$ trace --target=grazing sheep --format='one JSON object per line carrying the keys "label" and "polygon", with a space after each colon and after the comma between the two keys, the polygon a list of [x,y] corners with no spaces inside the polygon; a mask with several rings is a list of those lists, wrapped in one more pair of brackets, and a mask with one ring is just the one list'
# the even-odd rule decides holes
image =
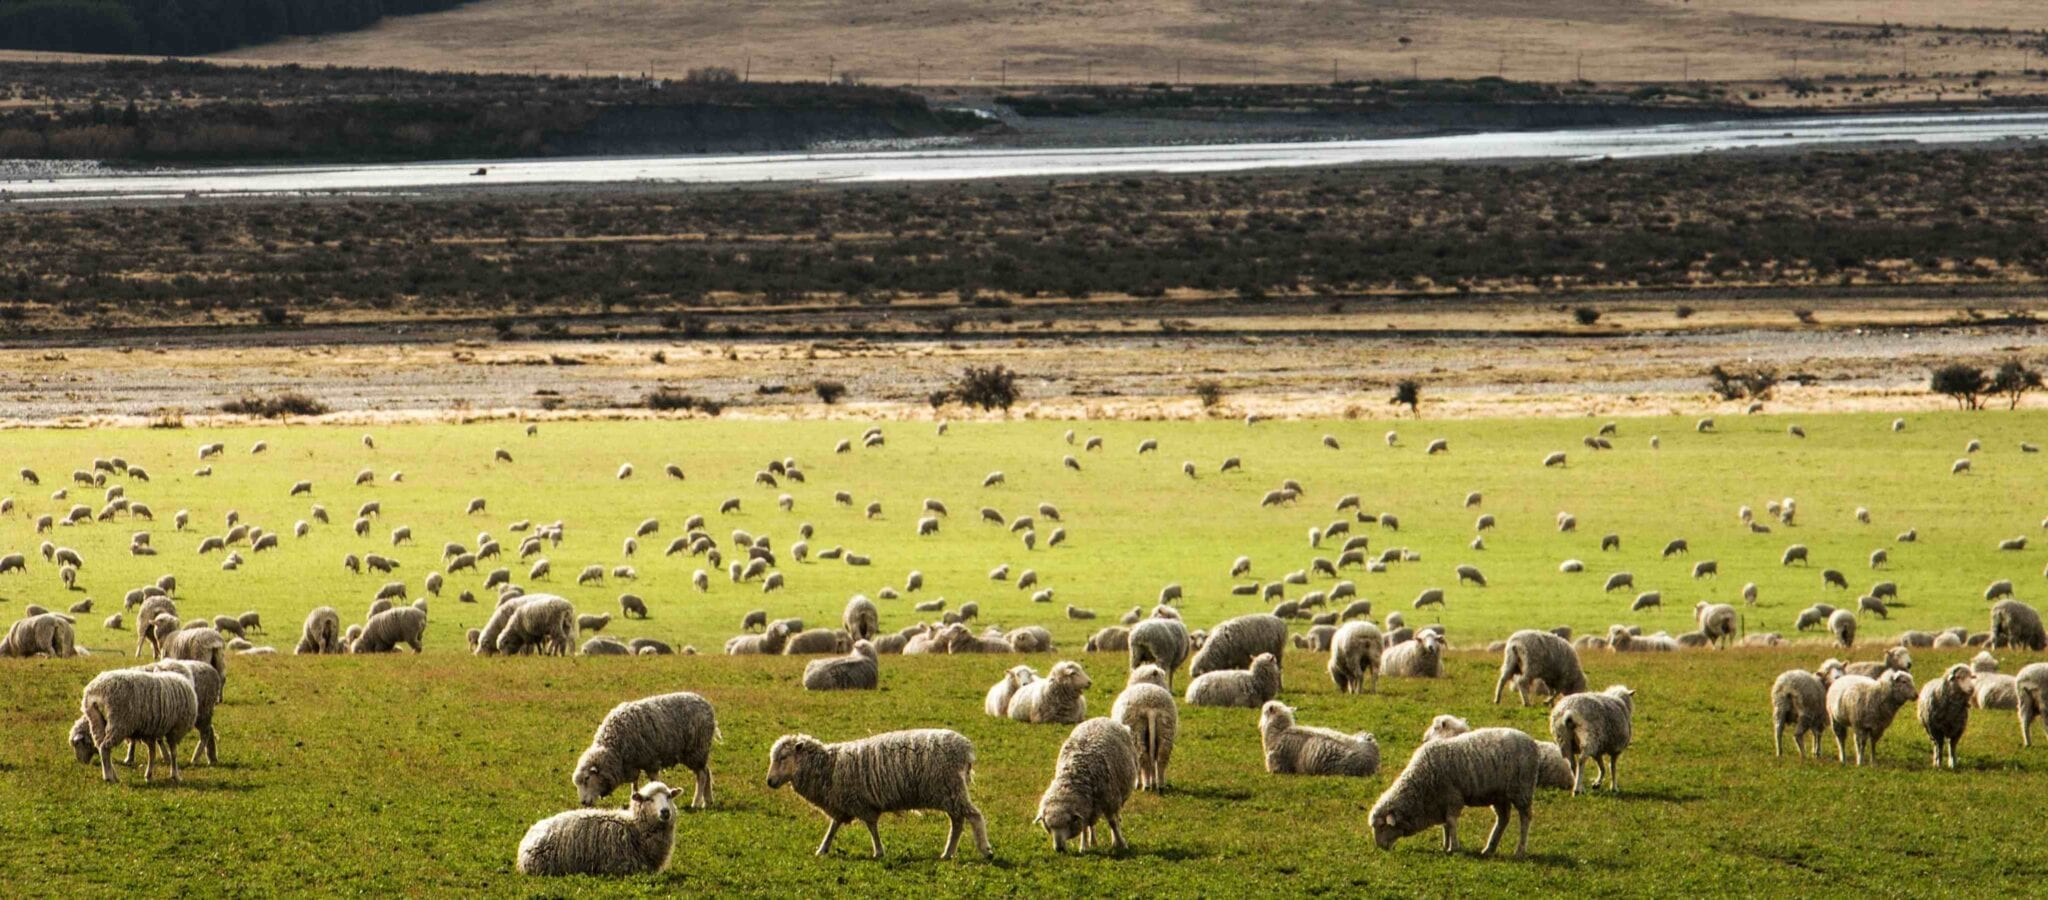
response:
{"label": "grazing sheep", "polygon": [[1442,639],[1433,632],[1424,631],[1411,640],[1392,642],[1382,655],[1381,673],[1388,677],[1421,677],[1434,678],[1442,676],[1441,653],[1444,645]]}
{"label": "grazing sheep", "polygon": [[869,640],[861,639],[855,641],[849,654],[842,657],[814,660],[806,665],[802,682],[804,688],[811,691],[877,689],[879,682],[877,650]]}
{"label": "grazing sheep", "polygon": [[1946,747],[1947,768],[1955,769],[1955,749],[1967,726],[1970,706],[1975,695],[1977,677],[1970,665],[1959,663],[1951,666],[1941,678],[1929,681],[1920,691],[1916,715],[1933,746],[1932,767],[1940,768]]}
{"label": "grazing sheep", "polygon": [[1838,644],[1845,648],[1852,647],[1854,643],[1857,629],[1857,621],[1853,613],[1847,610],[1836,610],[1828,617],[1827,624],[1828,630],[1835,638]]}
{"label": "grazing sheep", "polygon": [[1247,669],[1212,670],[1194,677],[1186,691],[1185,700],[1189,705],[1258,708],[1279,694],[1281,675],[1277,658],[1271,653],[1262,653],[1253,659]]}
{"label": "grazing sheep", "polygon": [[[1288,631],[1285,621],[1269,614],[1251,614],[1227,620],[1215,626],[1201,650],[1195,654],[1190,664],[1190,675],[1198,678],[1209,671],[1248,669],[1259,654],[1271,654],[1276,662],[1283,661],[1285,648],[1288,642]],[[1143,661],[1157,662],[1172,671],[1162,659],[1138,660],[1136,648],[1138,637],[1134,632],[1133,666]]]}
{"label": "grazing sheep", "polygon": [[1121,810],[1132,790],[1140,770],[1139,752],[1131,729],[1111,718],[1097,718],[1078,723],[1061,746],[1052,780],[1041,797],[1034,821],[1053,837],[1056,852],[1065,852],[1067,841],[1079,837],[1082,851],[1094,846],[1094,824],[1098,818],[1105,820],[1111,832],[1113,849],[1128,849],[1121,828]]}
{"label": "grazing sheep", "polygon": [[1795,561],[1805,564],[1809,562],[1808,558],[1809,554],[1808,548],[1801,544],[1794,544],[1787,547],[1781,556],[1781,566],[1788,566]]}
{"label": "grazing sheep", "polygon": [[1413,608],[1418,609],[1431,605],[1443,606],[1445,602],[1445,592],[1439,588],[1429,588],[1420,592],[1413,602]]}
{"label": "grazing sheep", "polygon": [[1079,664],[1071,661],[1061,661],[1053,666],[1044,678],[1020,685],[1011,697],[1007,711],[1012,720],[1034,724],[1058,723],[1075,724],[1086,718],[1086,698],[1084,693],[1093,683]]}
{"label": "grazing sheep", "polygon": [[1444,739],[1424,742],[1415,751],[1401,774],[1380,796],[1368,814],[1375,844],[1386,851],[1399,839],[1439,825],[1443,828],[1443,848],[1447,853],[1458,850],[1457,820],[1465,807],[1491,806],[1497,818],[1480,855],[1493,854],[1507,828],[1510,809],[1519,814],[1520,832],[1516,856],[1525,855],[1530,812],[1540,772],[1540,757],[1536,741],[1524,732],[1507,728],[1486,728]]}
{"label": "grazing sheep", "polygon": [[577,617],[577,628],[579,633],[585,631],[600,632],[610,624],[611,620],[610,614],[585,614]]}
{"label": "grazing sheep", "polygon": [[677,814],[672,798],[672,790],[663,782],[653,781],[633,791],[625,808],[600,810],[582,809],[560,813],[532,825],[519,844],[516,867],[523,874],[539,876],[588,875],[623,875],[666,870],[672,850]]}
{"label": "grazing sheep", "polygon": [[417,653],[423,652],[423,638],[427,620],[426,611],[405,605],[377,613],[368,619],[360,636],[350,642],[349,653],[374,653],[395,651],[399,645],[409,646]]}
{"label": "grazing sheep", "polygon": [[1353,694],[1376,690],[1382,662],[1382,636],[1378,628],[1369,621],[1346,622],[1334,633],[1330,645],[1330,658],[1327,669],[1338,691]]}
{"label": "grazing sheep", "polygon": [[619,602],[622,617],[648,619],[648,610],[644,600],[636,595],[628,593],[619,595]]}
{"label": "grazing sheep", "polygon": [[1492,703],[1499,704],[1504,689],[1512,684],[1520,695],[1523,707],[1530,705],[1532,690],[1540,683],[1554,699],[1586,691],[1586,682],[1577,653],[1566,639],[1552,632],[1524,629],[1512,634],[1503,648],[1503,659]]}
{"label": "grazing sheep", "polygon": [[1132,628],[1129,638],[1128,664],[1130,669],[1135,670],[1146,664],[1156,665],[1167,673],[1169,690],[1173,674],[1188,657],[1191,649],[1189,633],[1184,623],[1176,618],[1153,617],[1139,622]]}
{"label": "grazing sheep", "polygon": [[295,652],[299,654],[325,654],[346,652],[340,640],[339,613],[331,606],[320,606],[309,612],[302,626],[302,636]]}
{"label": "grazing sheep", "polygon": [[1295,710],[1277,701],[1269,701],[1261,708],[1260,729],[1266,769],[1269,773],[1369,777],[1377,772],[1380,760],[1379,748],[1373,733],[1365,732],[1349,735],[1327,728],[1297,725],[1294,716]]}
{"label": "grazing sheep", "polygon": [[1990,613],[1991,625],[1989,643],[1994,648],[2011,646],[2024,648],[2037,652],[2048,649],[2048,632],[2044,632],[2040,616],[2034,608],[2016,599],[2005,599],[1992,606]]}
{"label": "grazing sheep", "polygon": [[1718,604],[1701,601],[1695,605],[1695,620],[1700,632],[1705,636],[1707,642],[1724,648],[1732,641],[1739,626],[1739,621],[1735,608],[1728,604]]}
{"label": "grazing sheep", "polygon": [[1821,736],[1828,724],[1825,681],[1815,673],[1796,669],[1781,673],[1770,688],[1775,755],[1782,756],[1782,736],[1788,726],[1793,727],[1795,749],[1802,760],[1806,755],[1806,736],[1811,734],[1814,756],[1818,758],[1821,751]]}
{"label": "grazing sheep", "polygon": [[1604,584],[1603,592],[1611,592],[1615,590],[1634,587],[1634,582],[1632,574],[1627,572],[1617,572],[1609,577]]}
{"label": "grazing sheep", "polygon": [[1592,785],[1597,788],[1604,781],[1610,792],[1618,791],[1618,757],[1631,743],[1633,697],[1635,692],[1620,684],[1598,693],[1581,693],[1562,698],[1553,708],[1550,717],[1551,732],[1565,758],[1571,763],[1574,780],[1572,793],[1576,795],[1584,790],[1583,763],[1588,756],[1596,762],[1596,772]]}
{"label": "grazing sheep", "polygon": [[1971,471],[1971,460],[1967,458],[1959,458],[1952,464],[1951,471],[1951,475],[1965,474]]}
{"label": "grazing sheep", "polygon": [[855,640],[873,640],[879,633],[879,613],[873,602],[864,596],[856,595],[849,599],[842,613],[842,628]]}
{"label": "grazing sheep", "polygon": [[1846,762],[1845,738],[1849,738],[1852,731],[1857,766],[1864,765],[1866,752],[1874,764],[1877,742],[1888,728],[1899,708],[1916,697],[1913,679],[1908,672],[1893,670],[1875,679],[1864,676],[1844,674],[1835,678],[1827,690],[1827,708],[1838,751],[1838,762]]}
{"label": "grazing sheep", "polygon": [[788,640],[791,629],[789,625],[779,621],[765,625],[764,633],[758,634],[743,634],[730,639],[723,645],[727,655],[752,655],[756,654],[781,655]]}
{"label": "grazing sheep", "polygon": [[637,785],[642,778],[655,779],[664,769],[681,764],[696,775],[696,785],[691,808],[705,808],[712,804],[712,776],[708,766],[713,744],[723,739],[716,725],[715,710],[709,702],[695,693],[677,692],[620,703],[605,716],[572,772],[572,782],[584,807],[592,806],[622,785]]}
{"label": "grazing sheep", "polygon": [[71,740],[81,762],[90,762],[82,737],[89,740],[91,751],[99,757],[103,780],[117,784],[111,750],[123,741],[140,740],[148,752],[144,781],[151,780],[159,751],[168,759],[173,783],[181,780],[175,746],[196,726],[200,702],[193,678],[184,672],[117,669],[97,674],[83,689],[80,710],[84,733],[74,724]]}
{"label": "grazing sheep", "polygon": [[1557,451],[1546,455],[1543,459],[1542,465],[1545,467],[1565,467],[1567,463],[1567,457],[1564,451]]}
{"label": "grazing sheep", "polygon": [[1460,586],[1464,585],[1468,581],[1481,587],[1487,586],[1487,581],[1479,569],[1470,565],[1458,565],[1455,570]]}
{"label": "grazing sheep", "polygon": [[1648,591],[1640,594],[1634,599],[1630,607],[1631,612],[1661,606],[1661,592],[1655,591]]}
{"label": "grazing sheep", "polygon": [[58,658],[69,658],[79,654],[72,620],[65,615],[43,611],[40,607],[32,605],[24,610],[25,616],[11,625],[4,638],[0,638],[0,657],[25,658],[47,655]]}
{"label": "grazing sheep", "polygon": [[890,732],[854,742],[826,744],[805,734],[784,735],[771,748],[767,786],[772,790],[791,783],[798,794],[829,818],[828,830],[816,853],[824,856],[842,824],[858,820],[869,828],[875,858],[883,854],[877,823],[881,813],[928,809],[945,812],[951,820],[951,831],[942,858],[952,858],[963,826],[972,826],[977,847],[984,856],[991,856],[983,817],[968,795],[975,752],[967,738],[943,728]]}

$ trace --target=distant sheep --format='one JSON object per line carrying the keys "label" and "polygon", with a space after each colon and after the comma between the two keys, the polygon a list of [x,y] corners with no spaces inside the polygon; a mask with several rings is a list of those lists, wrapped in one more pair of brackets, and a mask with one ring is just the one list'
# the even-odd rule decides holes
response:
{"label": "distant sheep", "polygon": [[1555,699],[1586,691],[1586,681],[1577,653],[1567,640],[1551,632],[1534,630],[1520,630],[1511,635],[1503,649],[1503,659],[1492,702],[1498,704],[1505,689],[1512,685],[1520,695],[1523,706],[1528,706],[1535,686],[1541,684]]}
{"label": "distant sheep", "polygon": [[1431,678],[1442,677],[1441,655],[1444,642],[1433,632],[1423,632],[1413,639],[1393,644],[1382,654],[1382,674],[1388,677],[1422,677]]}
{"label": "distant sheep", "polygon": [[1376,692],[1381,665],[1382,649],[1382,636],[1378,628],[1370,621],[1351,621],[1338,628],[1331,641],[1328,671],[1339,693],[1353,693]]}
{"label": "distant sheep", "polygon": [[2048,649],[2048,631],[2044,631],[2040,616],[2034,608],[2016,599],[2004,599],[1993,605],[1990,611],[1990,643],[1992,647],[2021,647],[2037,652]]}
{"label": "distant sheep", "polygon": [[877,652],[873,644],[864,638],[855,641],[847,656],[815,660],[808,663],[803,674],[802,683],[805,689],[813,691],[846,690],[873,690],[879,686],[879,678]]}
{"label": "distant sheep", "polygon": [[1189,656],[1191,650],[1188,630],[1181,620],[1155,617],[1141,621],[1132,628],[1129,639],[1129,668],[1135,670],[1146,664],[1156,665],[1168,674],[1170,690],[1172,675]]}
{"label": "distant sheep", "polygon": [[[1251,614],[1227,620],[1215,626],[1201,650],[1195,654],[1190,664],[1190,675],[1197,678],[1211,671],[1249,668],[1255,657],[1261,653],[1271,654],[1277,662],[1283,661],[1288,637],[1287,624],[1279,618],[1268,614]],[[1138,662],[1135,649],[1137,637],[1134,633],[1133,662]]]}

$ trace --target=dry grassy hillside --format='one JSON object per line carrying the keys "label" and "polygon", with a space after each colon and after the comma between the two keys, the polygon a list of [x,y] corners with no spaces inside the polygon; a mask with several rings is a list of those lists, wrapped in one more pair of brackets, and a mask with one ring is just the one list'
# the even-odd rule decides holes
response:
{"label": "dry grassy hillside", "polygon": [[[1755,80],[1800,75],[2044,70],[2042,29],[2048,29],[2048,5],[2032,0],[1243,0],[480,0],[456,11],[391,19],[367,31],[242,49],[232,57],[278,61],[463,69],[681,73],[700,65],[750,69],[754,78],[811,80],[842,72],[881,82],[994,83],[1007,72],[1010,82],[1133,81],[1200,80],[1311,80],[1392,76],[1469,77],[1501,74],[1523,80]],[[2033,30],[2036,34],[1972,33],[1965,29]]]}

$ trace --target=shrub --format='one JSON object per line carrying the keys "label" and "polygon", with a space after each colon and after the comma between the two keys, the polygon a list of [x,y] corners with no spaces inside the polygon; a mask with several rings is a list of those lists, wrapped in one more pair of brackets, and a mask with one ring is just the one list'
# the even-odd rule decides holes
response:
{"label": "shrub", "polygon": [[1422,387],[1419,381],[1411,378],[1399,380],[1394,387],[1394,393],[1389,403],[1396,405],[1406,405],[1410,407],[1411,414],[1419,418],[1419,405]]}
{"label": "shrub", "polygon": [[273,326],[279,326],[293,323],[296,318],[287,307],[280,305],[268,305],[261,308],[260,313],[262,319],[265,324]]}
{"label": "shrub", "polygon": [[1991,381],[1980,368],[1961,363],[1951,363],[1935,369],[1930,377],[1930,390],[1949,396],[1957,402],[1959,407],[1973,410],[1981,408],[1983,394],[1992,387]]}
{"label": "shrub", "polygon": [[1207,379],[1196,382],[1193,387],[1194,392],[1204,408],[1213,408],[1221,402],[1224,392],[1222,384],[1218,380]]}
{"label": "shrub", "polygon": [[1793,314],[1797,320],[1803,324],[1810,325],[1816,324],[1815,313],[1810,309],[1801,308],[1793,310]]}
{"label": "shrub", "polygon": [[1573,309],[1573,315],[1578,324],[1585,326],[1591,326],[1597,323],[1602,315],[1601,311],[1593,307],[1587,306],[1581,306]]}
{"label": "shrub", "polygon": [[1707,372],[1707,389],[1721,400],[1732,401],[1747,398],[1757,400],[1767,399],[1782,379],[1776,369],[1760,368],[1745,372],[1734,370],[1716,363]]}
{"label": "shrub", "polygon": [[314,416],[329,412],[329,406],[305,393],[287,391],[267,397],[251,394],[245,394],[239,398],[222,403],[221,408],[223,412],[267,418],[280,418],[288,416]]}
{"label": "shrub", "polygon": [[989,367],[967,367],[952,392],[962,403],[985,410],[1002,409],[1006,411],[1011,408],[1019,397],[1015,372],[1001,365]]}
{"label": "shrub", "polygon": [[2008,409],[2015,409],[2026,392],[2042,387],[2042,376],[2040,372],[2031,369],[2018,359],[2012,359],[2003,363],[1992,378],[1990,386],[1992,391],[2008,398]]}
{"label": "shrub", "polygon": [[952,400],[952,395],[950,390],[940,389],[929,393],[926,399],[930,406],[936,411]]}
{"label": "shrub", "polygon": [[1679,305],[1674,311],[1675,317],[1681,320],[1690,319],[1695,313],[1695,309],[1688,305]]}
{"label": "shrub", "polygon": [[841,382],[829,380],[816,380],[812,386],[814,391],[821,401],[828,405],[833,405],[847,393],[847,387]]}
{"label": "shrub", "polygon": [[662,387],[644,396],[643,403],[649,409],[660,411],[689,411],[702,412],[711,416],[717,416],[723,410],[723,404],[717,401],[699,397],[672,388]]}

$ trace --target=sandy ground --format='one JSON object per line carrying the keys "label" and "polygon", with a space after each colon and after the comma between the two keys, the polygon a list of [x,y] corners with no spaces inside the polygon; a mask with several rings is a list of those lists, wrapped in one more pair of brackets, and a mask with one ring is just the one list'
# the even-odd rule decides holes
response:
{"label": "sandy ground", "polygon": [[[228,58],[419,68],[680,75],[692,67],[723,65],[765,79],[815,80],[846,73],[880,83],[1046,83],[1188,81],[1311,81],[1344,78],[1503,76],[1527,81],[1766,80],[1793,75],[2047,69],[2006,35],[1935,31],[1934,27],[2048,29],[2048,6],[2033,0],[1343,0],[1274,4],[1257,0],[877,0],[480,0],[451,12],[391,19],[367,31],[234,50]],[[1882,23],[1908,26],[1888,36],[1876,32]]]}
{"label": "sandy ground", "polygon": [[[927,394],[948,385],[966,365],[1004,364],[1020,372],[1025,400],[1014,415],[1051,418],[1298,417],[1399,418],[1406,412],[1387,403],[1390,383],[1411,375],[1425,382],[1426,417],[1558,416],[1730,412],[1740,407],[1709,399],[1701,375],[1708,365],[1763,366],[1810,381],[1783,386],[1771,404],[1773,410],[1928,409],[1948,404],[1924,389],[1929,367],[1950,360],[2039,359],[2048,349],[2048,335],[2036,326],[1971,324],[1956,306],[1938,301],[1843,301],[1814,308],[1817,326],[1796,325],[1782,300],[1696,301],[1697,313],[1680,322],[1666,303],[1613,303],[1597,328],[1560,325],[1563,312],[1502,304],[1461,303],[1252,317],[1223,313],[1168,320],[1111,319],[1041,328],[970,321],[948,338],[878,329],[866,337],[792,337],[772,332],[689,341],[640,330],[630,320],[576,329],[564,340],[496,342],[482,324],[344,325],[275,332],[229,329],[0,340],[0,406],[9,424],[145,424],[167,410],[198,420],[239,394],[295,390],[314,395],[345,420],[444,419],[504,415],[580,417],[646,416],[639,398],[661,386],[728,403],[727,416],[931,418]],[[809,386],[821,378],[845,383],[849,400],[831,408],[817,402]],[[1192,396],[1203,380],[1221,384],[1224,402],[1206,410]],[[961,419],[969,413],[951,405],[937,416]]]}

